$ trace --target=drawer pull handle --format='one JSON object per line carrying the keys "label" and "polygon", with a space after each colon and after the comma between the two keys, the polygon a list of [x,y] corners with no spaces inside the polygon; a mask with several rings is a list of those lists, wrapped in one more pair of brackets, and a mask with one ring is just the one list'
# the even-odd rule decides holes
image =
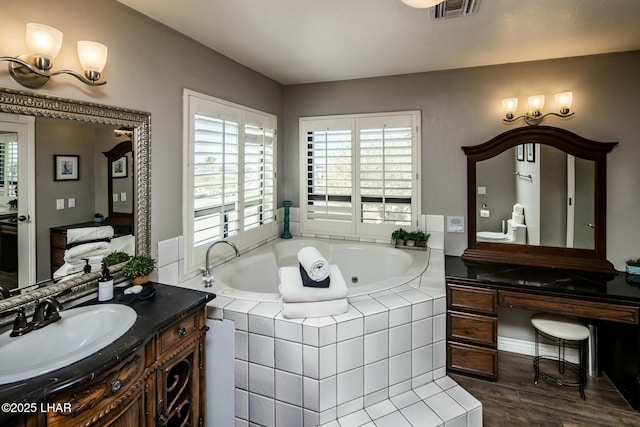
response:
{"label": "drawer pull handle", "polygon": [[122,381],[119,379],[112,382],[111,389],[112,393],[116,393],[122,386]]}
{"label": "drawer pull handle", "polygon": [[178,330],[178,336],[181,338],[185,337],[187,333],[187,332],[186,328],[182,327]]}

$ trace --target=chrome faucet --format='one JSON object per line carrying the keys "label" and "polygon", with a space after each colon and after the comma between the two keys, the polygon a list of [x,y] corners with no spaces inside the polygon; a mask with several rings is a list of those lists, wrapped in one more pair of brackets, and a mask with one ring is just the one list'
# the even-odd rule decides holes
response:
{"label": "chrome faucet", "polygon": [[211,276],[210,271],[209,256],[212,249],[215,245],[223,243],[228,245],[232,247],[235,252],[236,257],[240,257],[240,253],[237,248],[232,242],[224,240],[220,240],[212,243],[208,248],[206,253],[205,262],[205,267],[200,270],[202,270],[204,286],[207,287],[211,287],[214,280],[214,276]]}

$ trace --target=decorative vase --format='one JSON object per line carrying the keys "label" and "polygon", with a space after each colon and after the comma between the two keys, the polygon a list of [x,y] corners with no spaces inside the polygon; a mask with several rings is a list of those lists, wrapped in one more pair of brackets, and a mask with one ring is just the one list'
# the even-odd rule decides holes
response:
{"label": "decorative vase", "polygon": [[291,201],[287,200],[283,201],[284,212],[283,227],[283,231],[280,237],[284,239],[290,239],[293,237],[292,236],[289,229],[290,217],[290,211]]}
{"label": "decorative vase", "polygon": [[135,285],[143,285],[149,282],[149,277],[150,276],[147,275],[143,276],[137,277],[132,280],[132,284]]}

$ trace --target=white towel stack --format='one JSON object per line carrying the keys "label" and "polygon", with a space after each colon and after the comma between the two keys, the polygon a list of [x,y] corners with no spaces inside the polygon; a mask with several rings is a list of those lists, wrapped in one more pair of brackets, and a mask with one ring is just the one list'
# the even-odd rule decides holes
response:
{"label": "white towel stack", "polygon": [[[57,280],[75,273],[82,274],[87,260],[93,272],[100,271],[101,267],[102,259],[111,252],[111,246],[108,240],[112,238],[114,234],[113,226],[101,226],[99,227],[91,227],[72,229],[67,230],[67,244],[72,246],[65,250],[64,260],[65,262],[59,269],[54,272],[53,279]],[[102,239],[106,241],[95,241]]]}
{"label": "white towel stack", "polygon": [[327,269],[331,284],[326,288],[305,287],[302,282],[299,267],[281,267],[279,271],[280,283],[279,287],[282,315],[286,318],[297,318],[320,317],[342,314],[348,310],[347,293],[347,285],[337,265],[329,265]]}

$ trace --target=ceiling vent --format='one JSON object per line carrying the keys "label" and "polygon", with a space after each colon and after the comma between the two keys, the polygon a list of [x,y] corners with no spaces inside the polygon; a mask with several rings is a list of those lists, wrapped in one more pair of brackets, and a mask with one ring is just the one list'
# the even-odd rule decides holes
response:
{"label": "ceiling vent", "polygon": [[430,13],[431,20],[436,20],[448,18],[454,18],[474,14],[477,12],[480,0],[446,0],[441,3],[431,8]]}

